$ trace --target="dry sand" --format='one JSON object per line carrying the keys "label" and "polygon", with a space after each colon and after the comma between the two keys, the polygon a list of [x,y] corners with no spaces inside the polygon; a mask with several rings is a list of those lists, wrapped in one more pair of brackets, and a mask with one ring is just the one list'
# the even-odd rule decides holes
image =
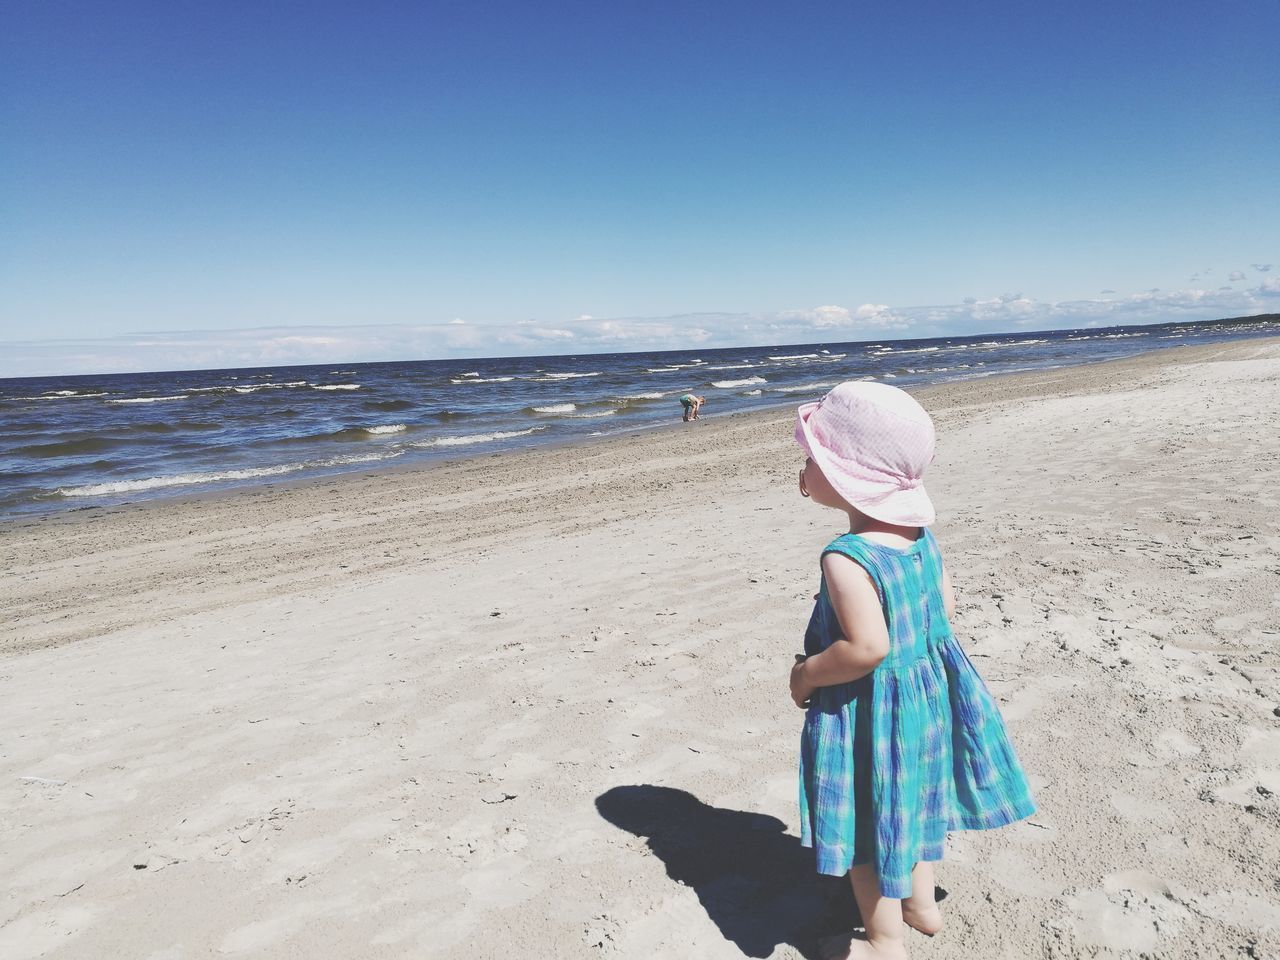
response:
{"label": "dry sand", "polygon": [[[813,934],[848,920],[844,886],[818,882],[795,836],[795,764],[801,715],[788,701],[785,678],[810,608],[820,546],[840,532],[839,517],[799,499],[789,414],[724,417],[591,445],[76,514],[0,527],[0,879],[0,957],[796,957],[810,952]],[[932,942],[911,934],[914,957],[1280,957],[1280,599],[1280,341],[1164,351],[1134,360],[919,390],[938,422],[941,449],[928,481],[942,517],[937,530],[961,598],[955,627],[1000,701],[1042,807],[1030,821],[998,832],[955,834],[939,876],[948,928]]]}

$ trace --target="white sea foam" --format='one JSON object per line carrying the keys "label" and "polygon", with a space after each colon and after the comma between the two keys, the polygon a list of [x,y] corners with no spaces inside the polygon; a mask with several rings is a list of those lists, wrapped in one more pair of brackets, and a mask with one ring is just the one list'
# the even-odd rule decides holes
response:
{"label": "white sea foam", "polygon": [[532,378],[533,380],[541,382],[566,380],[584,378],[595,377],[601,375],[600,371],[583,373],[573,372],[546,373],[539,377]]}
{"label": "white sea foam", "polygon": [[105,392],[85,393],[78,393],[75,391],[56,391],[56,392],[34,396],[15,397],[11,399],[18,401],[27,401],[94,398],[105,396]]}
{"label": "white sea foam", "polygon": [[501,431],[489,433],[460,436],[445,436],[413,443],[408,445],[415,447],[431,447],[469,445],[496,441],[528,435],[546,428],[539,426],[523,430],[515,431]]}
{"label": "white sea foam", "polygon": [[307,469],[314,469],[386,459],[400,455],[402,451],[392,450],[377,454],[336,457],[323,460],[288,463],[270,466],[210,472],[189,473],[132,480],[115,481],[68,488],[61,488],[56,492],[64,497],[88,497],[127,493],[170,487],[195,485],[220,481],[249,479],[286,474]]}
{"label": "white sea foam", "polygon": [[168,396],[110,399],[105,402],[115,404],[124,404],[147,403],[188,399],[186,394]]}
{"label": "white sea foam", "polygon": [[738,380],[714,381],[711,385],[716,388],[727,389],[755,384],[759,384],[768,382],[764,377],[754,377]]}
{"label": "white sea foam", "polygon": [[619,412],[615,409],[610,409],[605,411],[600,412],[576,414],[574,416],[575,419],[594,419],[613,415]]}
{"label": "white sea foam", "polygon": [[666,366],[668,367],[650,368],[646,368],[646,371],[650,373],[656,373],[677,372],[684,368],[677,366]]}
{"label": "white sea foam", "polygon": [[746,392],[745,395],[750,396],[758,396],[762,394],[762,390],[757,388],[753,390]]}
{"label": "white sea foam", "polygon": [[514,376],[503,376],[492,378],[481,378],[477,376],[465,375],[466,379],[451,379],[451,383],[457,385],[469,384],[490,383],[507,382],[515,379]]}
{"label": "white sea foam", "polygon": [[845,358],[848,355],[843,353],[839,354],[830,354],[826,351],[823,351],[824,356],[819,359],[826,361],[831,361]]}
{"label": "white sea foam", "polygon": [[363,428],[365,432],[374,435],[384,435],[397,433],[405,431],[407,428],[406,424],[400,423],[395,424],[377,425]]}
{"label": "white sea foam", "polygon": [[639,394],[627,395],[620,398],[623,401],[647,400],[660,399],[666,395],[661,392],[649,392]]}
{"label": "white sea foam", "polygon": [[747,361],[747,363],[737,364],[716,365],[708,366],[707,370],[724,370],[747,369],[752,368],[756,365]]}
{"label": "white sea foam", "polygon": [[356,390],[360,388],[360,384],[312,384],[312,389],[327,391],[343,391]]}
{"label": "white sea foam", "polygon": [[553,414],[570,413],[577,409],[575,404],[571,403],[563,403],[531,408],[534,412],[548,414]]}
{"label": "white sea foam", "polygon": [[784,393],[799,393],[819,391],[829,389],[837,385],[833,382],[817,382],[807,384],[783,387],[771,388],[771,392]]}
{"label": "white sea foam", "polygon": [[787,361],[809,359],[820,359],[819,354],[810,354],[774,356],[770,355],[767,359],[774,361]]}
{"label": "white sea foam", "polygon": [[307,380],[276,383],[263,383],[243,386],[234,384],[216,385],[191,388],[187,388],[187,393],[250,393],[262,390],[269,390],[309,386]]}
{"label": "white sea foam", "polygon": [[459,375],[462,377],[479,377],[479,371],[474,371],[472,372],[465,372]]}

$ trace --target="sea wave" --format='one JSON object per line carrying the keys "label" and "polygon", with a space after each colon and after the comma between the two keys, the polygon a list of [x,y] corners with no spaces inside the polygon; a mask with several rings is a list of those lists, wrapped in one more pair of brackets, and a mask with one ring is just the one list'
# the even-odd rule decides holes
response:
{"label": "sea wave", "polygon": [[439,437],[407,444],[407,446],[425,448],[447,446],[458,446],[478,444],[524,436],[546,429],[544,425],[523,430],[513,431],[497,431],[489,433],[458,436],[451,436]]}
{"label": "sea wave", "polygon": [[233,393],[246,394],[266,390],[270,390],[310,386],[309,382],[305,380],[276,383],[263,383],[250,385],[220,384],[200,387],[186,388],[187,393]]}
{"label": "sea wave", "polygon": [[14,454],[42,459],[79,456],[108,451],[130,443],[127,439],[107,436],[93,436],[19,446],[13,449]]}
{"label": "sea wave", "polygon": [[365,408],[390,412],[408,409],[414,407],[414,403],[410,401],[397,399],[395,400],[366,400],[363,405]]}
{"label": "sea wave", "polygon": [[188,398],[188,394],[184,394],[154,397],[142,397],[111,399],[104,402],[112,404],[132,404],[184,400]]}
{"label": "sea wave", "polygon": [[748,369],[757,366],[753,363],[747,362],[748,363],[717,365],[710,365],[705,368],[709,370],[725,370]]}
{"label": "sea wave", "polygon": [[685,368],[678,366],[667,366],[669,367],[650,368],[646,368],[646,372],[651,373],[658,373],[677,372]]}
{"label": "sea wave", "polygon": [[810,392],[822,390],[827,390],[835,386],[836,382],[817,382],[806,384],[771,388],[771,392],[784,393],[788,394]]}
{"label": "sea wave", "polygon": [[743,386],[747,386],[755,384],[762,384],[768,382],[765,378],[753,376],[749,378],[737,380],[715,381],[711,383],[711,386],[716,388],[727,389]]}
{"label": "sea wave", "polygon": [[311,384],[312,389],[324,391],[343,391],[358,390],[361,384],[354,384],[346,383],[344,384]]}
{"label": "sea wave", "polygon": [[820,354],[810,353],[808,354],[792,355],[768,356],[768,359],[774,361],[788,361],[810,359],[821,359]]}
{"label": "sea wave", "polygon": [[278,444],[289,445],[307,445],[327,441],[352,442],[363,442],[375,437],[392,436],[409,430],[408,425],[401,423],[389,424],[357,425],[326,432],[310,433],[301,433],[283,437],[265,437],[255,443],[273,446]]}
{"label": "sea wave", "polygon": [[80,399],[101,397],[106,395],[106,391],[87,391],[83,392],[74,390],[59,390],[55,391],[48,391],[40,395],[5,398],[14,401],[34,401],[68,399]]}
{"label": "sea wave", "polygon": [[163,421],[136,423],[127,423],[114,425],[112,429],[134,432],[153,433],[170,433],[190,430],[195,431],[221,430],[226,425],[220,422],[206,421],[177,420],[175,421]]}
{"label": "sea wave", "polygon": [[470,384],[507,382],[515,379],[515,376],[502,376],[491,378],[481,378],[477,376],[464,375],[465,379],[452,378],[450,382],[455,385]]}
{"label": "sea wave", "polygon": [[662,392],[647,392],[645,393],[633,394],[620,397],[618,400],[625,402],[662,399],[666,394]]}
{"label": "sea wave", "polygon": [[602,371],[600,371],[582,373],[574,372],[546,373],[541,376],[530,378],[536,382],[551,382],[600,376]]}
{"label": "sea wave", "polygon": [[577,408],[575,403],[563,403],[544,406],[534,406],[525,409],[531,412],[545,414],[558,414],[574,412]]}
{"label": "sea wave", "polygon": [[615,409],[610,409],[600,412],[584,413],[580,413],[572,415],[574,419],[594,419],[613,415],[619,412]]}
{"label": "sea wave", "polygon": [[223,481],[249,479],[286,474],[311,469],[317,469],[382,460],[401,455],[402,451],[392,449],[376,454],[337,457],[260,467],[169,475],[140,479],[115,481],[58,489],[55,494],[69,498],[105,496],[179,486],[188,486]]}
{"label": "sea wave", "polygon": [[1045,339],[1029,339],[1014,341],[985,341],[975,344],[965,344],[951,345],[946,349],[960,349],[958,350],[977,348],[994,349],[1042,344],[1049,342]]}

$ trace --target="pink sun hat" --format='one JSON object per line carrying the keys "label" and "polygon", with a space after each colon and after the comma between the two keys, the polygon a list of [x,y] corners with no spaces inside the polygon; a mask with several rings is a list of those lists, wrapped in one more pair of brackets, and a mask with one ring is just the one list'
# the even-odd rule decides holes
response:
{"label": "pink sun hat", "polygon": [[835,386],[822,400],[800,405],[794,437],[841,497],[864,514],[882,522],[905,526],[927,526],[935,521],[935,510],[923,484],[923,474],[934,455],[935,431],[931,418],[915,399],[899,388],[869,381],[848,381]]}

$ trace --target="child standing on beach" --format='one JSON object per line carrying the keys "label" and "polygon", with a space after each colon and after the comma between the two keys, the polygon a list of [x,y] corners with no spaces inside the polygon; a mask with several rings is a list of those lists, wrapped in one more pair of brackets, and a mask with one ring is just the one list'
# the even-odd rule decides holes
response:
{"label": "child standing on beach", "polygon": [[800,406],[795,437],[808,457],[799,478],[801,495],[848,515],[849,531],[823,549],[821,586],[805,636],[805,653],[791,669],[790,688],[794,703],[807,709],[802,738],[799,785],[802,844],[815,849],[819,873],[850,877],[867,936],[829,952],[838,957],[907,957],[904,923],[930,936],[941,930],[942,918],[934,897],[933,862],[942,859],[948,830],[998,828],[1034,813],[1030,791],[992,697],[950,631],[955,597],[936,542],[927,528],[936,517],[921,478],[934,453],[934,427],[926,411],[902,389],[870,382],[845,382],[818,401]]}

